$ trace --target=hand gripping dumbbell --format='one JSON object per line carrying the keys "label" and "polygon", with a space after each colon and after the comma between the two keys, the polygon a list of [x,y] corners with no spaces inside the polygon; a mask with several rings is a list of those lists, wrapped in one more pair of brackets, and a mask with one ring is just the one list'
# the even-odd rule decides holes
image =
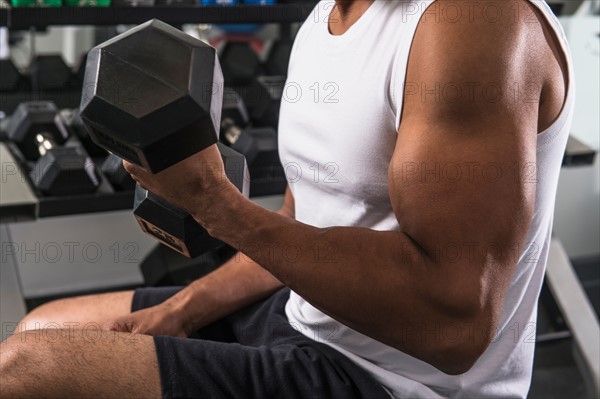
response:
{"label": "hand gripping dumbbell", "polygon": [[26,159],[30,161],[37,161],[30,172],[31,180],[34,186],[44,194],[52,196],[59,196],[91,193],[96,191],[100,183],[94,164],[83,148],[76,146],[60,146],[68,138],[68,133],[55,105],[51,102],[43,101],[20,103],[11,118],[7,131],[8,139],[14,142],[19,148]]}
{"label": "hand gripping dumbbell", "polygon": [[[157,173],[218,142],[223,90],[223,78],[214,48],[158,20],[152,20],[128,31],[92,49],[88,54],[81,105],[81,118],[88,128],[91,137],[98,145],[152,173]],[[196,223],[192,216],[150,192],[137,186],[135,194],[134,215],[143,230],[171,248],[189,257],[195,257],[220,245],[219,241],[209,236],[205,229]],[[219,145],[227,176],[242,193],[248,194],[247,168],[244,156],[223,145]]]}

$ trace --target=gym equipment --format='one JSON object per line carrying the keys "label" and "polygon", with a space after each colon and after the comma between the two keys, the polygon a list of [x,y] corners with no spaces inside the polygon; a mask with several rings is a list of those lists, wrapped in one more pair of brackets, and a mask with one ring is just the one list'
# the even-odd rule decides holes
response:
{"label": "gym equipment", "polygon": [[21,76],[18,70],[10,59],[2,59],[0,62],[0,91],[14,91],[17,87],[20,81]]}
{"label": "gym equipment", "polygon": [[[20,164],[18,157],[13,154],[12,143],[0,142],[0,158],[3,164],[3,177],[0,192],[0,224],[35,219],[38,204],[38,200],[29,183],[24,168],[16,167]],[[6,277],[2,274],[2,280]]]}
{"label": "gym equipment", "polygon": [[277,130],[278,128],[280,106],[286,79],[284,76],[260,76],[255,79],[252,89],[247,92],[248,99],[247,103],[250,110],[250,117],[253,122],[260,126],[269,126]]}
{"label": "gym equipment", "polygon": [[249,124],[249,118],[247,110],[243,100],[239,93],[233,89],[225,87],[223,94],[223,103],[221,116],[221,120],[229,119],[233,121],[234,124],[245,127]]}
{"label": "gym equipment", "polygon": [[[217,142],[222,104],[223,82],[218,59],[214,48],[158,20],[151,20],[93,48],[88,55],[81,105],[81,117],[94,141],[111,152],[153,173],[157,173]],[[222,243],[213,238],[187,213],[173,206],[159,197],[137,186],[134,203],[134,215],[143,230],[171,248],[189,257],[195,257]],[[246,162],[242,155],[221,144],[219,148],[225,165],[226,175],[241,192],[247,195],[248,187]]]}
{"label": "gym equipment", "polygon": [[38,146],[36,140],[36,135],[40,132],[44,132],[46,136],[51,137],[53,141],[60,145],[64,144],[68,137],[68,131],[54,103],[41,101],[39,102],[29,102],[20,104],[12,115],[7,127],[6,137],[17,144],[26,159],[31,160],[36,160],[39,156]]}
{"label": "gym equipment", "polygon": [[275,76],[278,75],[287,76],[289,61],[293,45],[293,42],[289,40],[276,40],[272,44],[267,56],[264,66],[267,74]]}
{"label": "gym equipment", "polygon": [[226,118],[222,123],[222,130],[226,143],[230,145],[232,149],[244,155],[246,159],[251,179],[250,190],[250,196],[258,196],[280,194],[285,191],[286,181],[285,175],[278,155],[277,134],[271,127],[259,128],[241,128],[233,123],[233,120]]}
{"label": "gym equipment", "polygon": [[59,196],[79,194],[86,194],[95,192],[100,184],[95,167],[91,159],[80,147],[57,147],[51,138],[39,132],[36,137],[41,157],[30,174],[33,185],[43,193],[50,196]]}
{"label": "gym equipment", "polygon": [[95,157],[104,157],[108,155],[107,151],[103,148],[97,145],[92,139],[87,128],[81,119],[79,109],[74,109],[69,111],[64,112],[63,118],[70,132],[76,136],[82,144],[90,156]]}
{"label": "gym equipment", "polygon": [[[39,159],[30,172],[30,177],[33,185],[45,195],[56,196],[93,193],[101,185],[92,161],[82,148],[75,146],[58,146],[55,140],[56,132],[52,132],[48,127],[53,127],[58,131],[66,131],[53,103],[49,102],[30,102],[20,104],[11,119],[8,129],[8,137],[12,139],[16,137],[32,139]],[[55,111],[54,126],[42,118],[47,117]],[[31,148],[29,141],[26,148]]]}
{"label": "gym equipment", "polygon": [[123,158],[142,167],[152,173],[157,173],[217,142],[222,100],[222,79],[216,54],[212,47],[158,20],[151,20],[120,35],[89,51],[80,111],[80,115],[92,138],[98,145]]}
{"label": "gym equipment", "polygon": [[252,48],[249,42],[243,41],[229,41],[224,44],[219,57],[223,73],[224,80],[226,85],[245,85],[250,84],[255,77],[260,74],[262,69],[260,61],[257,55]]}
{"label": "gym equipment", "polygon": [[122,159],[116,155],[110,153],[106,158],[101,167],[101,171],[109,181],[115,189],[120,191],[133,190],[137,186],[135,182],[123,167]]}
{"label": "gym equipment", "polygon": [[63,0],[63,4],[66,6],[83,7],[106,7],[110,6],[110,0]]}
{"label": "gym equipment", "polygon": [[60,7],[62,4],[62,0],[10,0],[13,7],[51,7]]}
{"label": "gym equipment", "polygon": [[283,169],[280,162],[278,153],[277,132],[270,127],[257,128],[253,127],[247,127],[248,119],[243,99],[233,90],[226,88],[224,92],[223,109],[221,125],[221,135],[220,140],[245,156],[251,176],[250,195],[255,196],[278,194],[284,192],[286,183]]}
{"label": "gym equipment", "polygon": [[30,65],[30,72],[33,88],[39,90],[60,90],[65,88],[68,84],[71,77],[71,70],[64,61],[61,55],[39,55],[35,57]]}
{"label": "gym equipment", "polygon": [[[135,190],[134,207],[134,214],[143,231],[152,236],[171,248],[188,257],[195,258],[210,250],[221,246],[222,242],[210,236],[203,227],[196,222],[190,214],[175,207],[159,197],[137,185]],[[218,145],[225,167],[226,175],[238,189],[248,196],[246,162],[244,156],[219,142]]]}

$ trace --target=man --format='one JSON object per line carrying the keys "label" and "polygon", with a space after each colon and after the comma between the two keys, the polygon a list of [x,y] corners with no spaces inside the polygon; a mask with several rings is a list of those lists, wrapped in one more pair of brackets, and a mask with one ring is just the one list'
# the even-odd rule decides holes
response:
{"label": "man", "polygon": [[[38,308],[24,319],[21,331],[2,344],[2,397],[48,396],[155,397],[426,397],[526,397],[531,373],[536,305],[546,262],[558,175],[573,111],[574,91],[568,51],[561,29],[545,3],[538,1],[363,1],[341,0],[319,3],[298,34],[292,54],[280,125],[280,153],[290,182],[281,211],[272,213],[243,198],[225,178],[217,149],[211,147],[154,176],[128,163],[125,167],[140,184],[191,213],[213,235],[243,252],[212,274],[181,290],[150,289],[61,300]],[[29,330],[37,323],[81,323],[56,335]],[[105,331],[81,329],[87,322],[102,325]]]}

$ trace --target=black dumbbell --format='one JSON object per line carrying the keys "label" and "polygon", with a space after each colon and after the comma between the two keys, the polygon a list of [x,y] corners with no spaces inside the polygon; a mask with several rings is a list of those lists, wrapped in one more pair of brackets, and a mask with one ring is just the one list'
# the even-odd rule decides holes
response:
{"label": "black dumbbell", "polygon": [[[9,123],[7,135],[9,139],[14,141],[29,160],[38,159],[30,172],[30,177],[33,185],[45,195],[58,196],[93,193],[98,187],[100,182],[93,162],[80,146],[58,146],[55,137],[65,138],[66,130],[53,103],[49,102],[29,102],[19,104]],[[32,158],[30,153],[32,146],[35,147],[36,157]],[[54,118],[50,117],[52,113],[56,114]],[[29,141],[24,141],[25,137]]]}
{"label": "black dumbbell", "polygon": [[247,126],[248,122],[247,114],[243,100],[236,92],[225,88],[221,126],[221,141],[245,156],[251,177],[250,196],[256,196],[283,193],[285,189],[285,176],[279,159],[277,137],[276,131],[270,127],[260,127],[256,128]]}
{"label": "black dumbbell", "polygon": [[293,42],[289,40],[277,40],[272,43],[265,61],[265,70],[267,74],[275,76],[278,75],[287,76],[289,61],[293,45]]}
{"label": "black dumbbell", "polygon": [[285,192],[286,181],[284,172],[278,154],[277,134],[272,128],[268,127],[256,128],[250,127],[242,129],[235,125],[228,123],[231,120],[224,120],[222,126],[222,131],[227,140],[233,140],[230,144],[231,148],[245,156],[247,162],[251,181],[250,188],[250,196],[259,196],[279,194]]}
{"label": "black dumbbell", "polygon": [[[210,236],[203,227],[196,222],[190,214],[173,206],[161,198],[137,185],[135,189],[134,206],[134,214],[143,231],[180,253],[191,258],[197,257],[222,245],[220,241]],[[246,162],[244,156],[221,143],[217,143],[222,158],[224,163],[227,177],[234,183],[237,188],[247,196],[249,194]]]}
{"label": "black dumbbell", "polygon": [[[111,152],[153,173],[157,173],[210,146],[217,143],[222,102],[223,82],[218,60],[214,48],[158,20],[151,20],[92,49],[88,55],[81,106],[81,116],[95,142]],[[134,203],[134,215],[144,231],[178,252],[190,257],[195,257],[221,244],[196,223],[192,216],[137,185]],[[219,145],[227,176],[242,193],[248,194],[247,168],[244,156],[223,145]],[[128,87],[127,100],[115,87]]]}
{"label": "black dumbbell", "polygon": [[256,78],[252,87],[246,93],[248,107],[251,121],[258,126],[269,126],[277,130],[279,118],[280,106],[286,81],[285,76],[261,76]]}
{"label": "black dumbbell", "polygon": [[109,154],[102,164],[101,169],[102,174],[107,178],[113,187],[118,191],[123,191],[132,190],[135,188],[136,184],[129,174],[125,169],[121,158],[114,154]]}
{"label": "black dumbbell", "polygon": [[71,69],[65,63],[61,55],[37,55],[32,61],[29,68],[32,84],[34,90],[60,90],[65,88],[69,83],[72,73]]}
{"label": "black dumbbell", "polygon": [[228,41],[223,45],[219,58],[224,78],[225,84],[233,86],[246,85],[251,84],[254,78],[259,75],[262,71],[261,63],[259,58],[252,48],[250,42],[240,41]]}
{"label": "black dumbbell", "polygon": [[37,102],[28,102],[19,104],[14,112],[11,116],[10,121],[7,127],[7,138],[17,144],[26,159],[31,160],[37,160],[39,157],[39,149],[36,140],[36,136],[39,132],[43,132],[55,142],[60,145],[64,144],[68,137],[68,131],[63,120],[60,116],[57,108],[52,102],[44,101]]}
{"label": "black dumbbell", "polygon": [[74,109],[72,110],[65,110],[63,118],[70,132],[77,137],[84,147],[89,155],[93,157],[104,157],[108,155],[107,151],[103,148],[97,145],[92,139],[87,128],[81,119],[79,109]]}
{"label": "black dumbbell", "polygon": [[229,119],[233,121],[234,124],[244,127],[248,125],[250,121],[246,106],[240,94],[234,89],[226,87],[223,93],[223,103],[221,115],[221,120]]}
{"label": "black dumbbell", "polygon": [[16,90],[20,82],[21,76],[18,70],[10,59],[2,59],[0,62],[0,91],[12,91]]}

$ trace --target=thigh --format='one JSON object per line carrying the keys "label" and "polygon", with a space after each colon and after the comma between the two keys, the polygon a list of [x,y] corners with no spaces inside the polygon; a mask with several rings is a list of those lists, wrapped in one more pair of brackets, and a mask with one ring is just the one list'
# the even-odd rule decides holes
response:
{"label": "thigh", "polygon": [[49,329],[45,330],[32,330],[14,335],[0,345],[0,388],[3,397],[47,397],[52,398],[81,397],[157,398],[161,396],[160,383],[155,347],[152,337],[101,331],[97,329],[74,329],[68,330]]}
{"label": "thigh", "polygon": [[282,289],[269,298],[236,313],[227,318],[236,342],[230,343],[171,337],[155,337],[155,342],[164,397],[225,398],[261,399],[266,398],[347,398],[390,399],[383,389],[367,372],[356,365],[338,351],[322,343],[315,342],[294,329],[285,316],[285,305],[289,296],[289,289]]}
{"label": "thigh", "polygon": [[274,346],[264,346],[255,347],[232,343],[226,343],[186,338],[160,336],[154,338],[157,352],[163,397],[172,398],[191,398],[222,399],[231,398],[262,399],[266,398],[297,399],[309,398],[314,399],[342,398],[349,399],[389,399],[389,396],[377,382],[363,370],[332,349],[323,351],[312,345],[285,344]]}
{"label": "thigh", "polygon": [[131,307],[134,291],[123,291],[116,292],[67,298],[57,300],[41,305],[30,312],[19,324],[17,332],[20,331],[41,329],[48,328],[70,328],[74,327],[79,328],[92,325],[100,326],[117,318],[125,315],[131,312]]}

